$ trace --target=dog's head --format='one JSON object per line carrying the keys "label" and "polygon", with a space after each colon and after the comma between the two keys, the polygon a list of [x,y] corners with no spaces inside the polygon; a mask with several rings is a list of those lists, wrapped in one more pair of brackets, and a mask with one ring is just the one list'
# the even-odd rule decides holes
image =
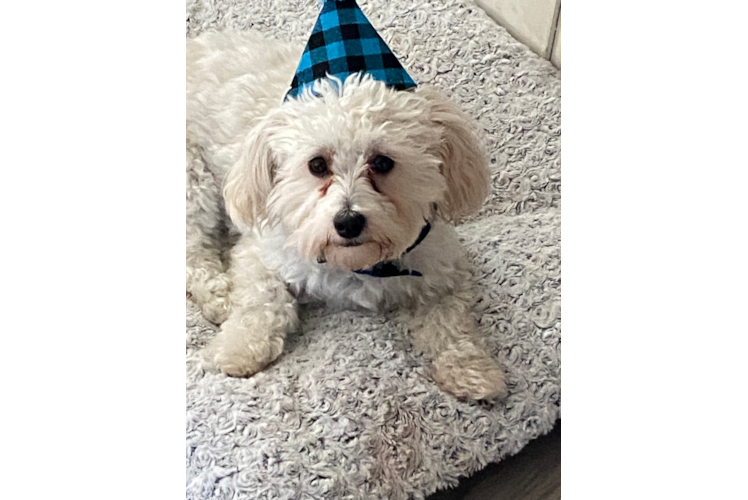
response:
{"label": "dog's head", "polygon": [[228,211],[234,222],[252,226],[282,224],[290,234],[288,242],[311,259],[325,258],[328,264],[348,269],[365,269],[381,261],[398,257],[416,240],[423,226],[435,213],[447,220],[456,221],[481,207],[488,190],[488,172],[485,159],[472,130],[456,107],[433,89],[418,87],[412,92],[394,90],[369,77],[354,75],[341,82],[319,81],[314,84],[314,96],[309,92],[276,108],[259,121],[248,135],[241,157],[229,172],[223,191]]}

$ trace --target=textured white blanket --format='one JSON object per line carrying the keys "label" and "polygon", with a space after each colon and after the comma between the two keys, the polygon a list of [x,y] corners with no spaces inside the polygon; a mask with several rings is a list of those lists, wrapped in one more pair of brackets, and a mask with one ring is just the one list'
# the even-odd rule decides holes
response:
{"label": "textured white blanket", "polygon": [[[302,310],[304,331],[289,338],[283,355],[275,364],[248,380],[202,372],[196,351],[216,332],[191,303],[187,302],[187,498],[292,499],[419,499],[507,455],[516,453],[530,440],[550,430],[560,414],[560,80],[558,71],[517,42],[470,1],[442,0],[359,0],[359,4],[416,81],[436,84],[482,126],[491,160],[493,192],[481,212],[457,229],[475,264],[475,286],[479,291],[475,311],[490,348],[506,369],[510,396],[498,405],[459,402],[442,392],[426,376],[427,363],[411,348],[400,324],[357,312],[331,313],[319,308]],[[320,8],[315,0],[187,1],[187,36],[209,29],[251,29],[303,46]]]}

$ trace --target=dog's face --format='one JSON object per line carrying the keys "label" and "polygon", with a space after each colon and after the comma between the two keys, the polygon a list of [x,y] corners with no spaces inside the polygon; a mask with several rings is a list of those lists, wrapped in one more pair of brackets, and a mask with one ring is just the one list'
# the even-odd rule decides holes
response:
{"label": "dog's face", "polygon": [[480,208],[488,189],[488,173],[485,161],[472,131],[456,108],[436,91],[419,87],[414,91],[395,91],[370,78],[355,76],[338,85],[325,81],[315,83],[315,96],[308,94],[286,102],[259,121],[248,136],[242,156],[229,173],[224,191],[228,211],[234,221],[248,225],[282,224],[290,234],[288,241],[310,259],[325,260],[330,265],[354,270],[368,268],[381,261],[398,257],[416,240],[424,224],[437,213],[445,219],[456,220]]}

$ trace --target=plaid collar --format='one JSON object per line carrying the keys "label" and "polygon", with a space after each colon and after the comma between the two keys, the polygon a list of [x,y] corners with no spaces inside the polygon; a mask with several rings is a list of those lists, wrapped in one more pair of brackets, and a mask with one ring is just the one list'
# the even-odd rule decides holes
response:
{"label": "plaid collar", "polygon": [[[402,267],[402,263],[398,259],[394,260],[380,262],[368,269],[353,271],[356,273],[376,277],[413,276],[423,276],[419,271],[407,269]],[[417,239],[403,254],[407,254],[420,244],[427,236],[431,228],[430,224],[427,220]]]}
{"label": "plaid collar", "polygon": [[306,87],[310,86],[315,80],[332,76],[344,81],[347,76],[355,73],[364,72],[398,90],[403,90],[417,86],[388,46],[375,30],[354,0],[326,0],[320,13],[303,54],[286,98],[298,97]]}

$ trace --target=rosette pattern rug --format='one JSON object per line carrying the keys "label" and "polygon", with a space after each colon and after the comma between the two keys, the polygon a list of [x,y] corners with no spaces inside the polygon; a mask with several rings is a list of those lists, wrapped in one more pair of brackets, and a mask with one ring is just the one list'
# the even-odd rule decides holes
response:
{"label": "rosette pattern rug", "polygon": [[[490,347],[508,372],[509,398],[498,404],[460,402],[441,392],[426,376],[427,363],[411,346],[400,324],[357,312],[332,313],[320,308],[301,311],[305,329],[289,338],[283,355],[275,364],[250,379],[235,379],[202,371],[198,351],[216,331],[191,302],[187,301],[187,434],[186,453],[187,499],[420,499],[518,451],[531,440],[551,430],[560,413],[560,73],[513,38],[470,1],[446,0],[359,0],[360,6],[417,82],[437,85],[480,125],[491,161],[493,190],[482,211],[457,229],[474,263],[475,286],[479,296],[474,309]],[[320,8],[315,0],[187,0],[187,37],[207,30],[253,30],[303,46]]]}

